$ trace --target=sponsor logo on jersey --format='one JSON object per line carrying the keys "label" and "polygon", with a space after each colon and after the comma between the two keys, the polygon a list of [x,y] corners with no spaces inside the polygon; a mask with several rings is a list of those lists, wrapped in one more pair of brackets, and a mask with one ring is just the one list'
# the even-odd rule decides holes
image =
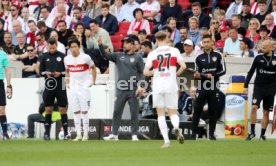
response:
{"label": "sponsor logo on jersey", "polygon": [[76,65],[67,65],[68,68],[70,72],[81,72],[85,71],[89,69],[89,66],[86,64],[78,64]]}
{"label": "sponsor logo on jersey", "polygon": [[257,103],[257,99],[255,98],[252,100],[253,104],[256,104]]}
{"label": "sponsor logo on jersey", "polygon": [[273,60],[272,63],[275,67],[276,64],[276,60]]}
{"label": "sponsor logo on jersey", "polygon": [[46,61],[50,61],[49,57],[47,60],[46,58]]}
{"label": "sponsor logo on jersey", "polygon": [[133,63],[135,60],[135,58],[130,58],[130,62]]}
{"label": "sponsor logo on jersey", "polygon": [[212,59],[214,63],[217,59],[217,57],[214,57]]}
{"label": "sponsor logo on jersey", "polygon": [[57,57],[56,60],[59,62],[62,60],[61,57]]}

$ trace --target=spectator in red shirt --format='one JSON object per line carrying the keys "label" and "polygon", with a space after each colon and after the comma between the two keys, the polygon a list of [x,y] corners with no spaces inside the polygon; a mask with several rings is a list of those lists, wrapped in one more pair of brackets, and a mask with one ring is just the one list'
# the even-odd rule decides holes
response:
{"label": "spectator in red shirt", "polygon": [[225,41],[228,37],[229,36],[227,27],[225,26],[224,26],[220,28],[220,33],[221,39],[217,41],[216,41],[215,45],[217,49],[221,52],[223,52],[223,46],[224,48]]}
{"label": "spectator in red shirt", "polygon": [[36,37],[35,33],[37,32],[37,28],[36,24],[34,20],[29,20],[28,23],[28,25],[30,32],[28,32],[26,36],[27,40],[27,44],[30,44],[34,46],[35,45]]}
{"label": "spectator in red shirt", "polygon": [[249,23],[249,27],[246,34],[246,37],[253,41],[255,44],[260,38],[260,36],[257,32],[257,31],[260,27],[260,21],[259,23],[258,19],[254,18],[252,18]]}

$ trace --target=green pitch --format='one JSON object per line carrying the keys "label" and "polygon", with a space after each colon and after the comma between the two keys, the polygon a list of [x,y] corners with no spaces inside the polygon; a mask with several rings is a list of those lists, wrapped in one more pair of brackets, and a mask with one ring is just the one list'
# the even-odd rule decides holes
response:
{"label": "green pitch", "polygon": [[37,140],[38,141],[13,140],[11,141],[0,141],[0,166],[72,166],[70,165],[78,166],[84,165],[89,166],[246,166],[275,166],[276,164],[275,158],[276,152],[276,140],[268,140],[265,142],[260,142],[256,140],[250,142],[246,142],[242,140],[220,140],[213,142],[205,140],[191,141],[186,141],[183,145],[173,140],[169,149],[160,149],[159,147],[162,143],[162,141],[147,141],[133,142],[129,141],[109,142],[99,141],[77,142],[52,141],[48,142]]}

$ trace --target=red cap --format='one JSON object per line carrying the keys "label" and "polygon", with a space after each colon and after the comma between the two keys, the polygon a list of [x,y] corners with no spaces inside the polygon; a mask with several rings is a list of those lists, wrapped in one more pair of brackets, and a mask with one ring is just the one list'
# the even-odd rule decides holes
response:
{"label": "red cap", "polygon": [[229,29],[225,26],[221,26],[220,29],[220,31],[227,31]]}

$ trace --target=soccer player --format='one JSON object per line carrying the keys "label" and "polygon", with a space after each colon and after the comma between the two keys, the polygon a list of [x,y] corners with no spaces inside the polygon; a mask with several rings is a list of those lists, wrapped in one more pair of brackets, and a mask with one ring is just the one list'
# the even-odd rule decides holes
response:
{"label": "soccer player", "polygon": [[64,59],[65,55],[57,50],[57,40],[54,38],[49,38],[47,46],[49,52],[43,54],[40,60],[40,67],[39,72],[42,77],[45,77],[45,89],[43,93],[43,98],[45,106],[45,127],[44,140],[50,140],[50,131],[52,120],[53,104],[54,106],[55,98],[57,101],[61,115],[61,120],[64,132],[64,140],[70,139],[70,136],[68,134],[68,127],[67,104],[68,104],[67,100],[67,96],[66,89],[64,81],[65,72]]}
{"label": "soccer player", "polygon": [[[72,53],[64,58],[64,62],[66,70],[66,84],[69,85],[69,102],[74,113],[74,121],[77,133],[77,137],[73,141],[88,141],[89,121],[88,111],[90,107],[90,98],[91,100],[90,92],[88,88],[95,84],[96,77],[97,71],[93,61],[89,55],[80,52],[80,43],[77,38],[72,38],[74,39],[69,40],[68,45]],[[81,118],[82,120],[84,133],[82,138],[81,131]],[[90,69],[92,69],[92,73],[93,79],[91,79],[90,73]]]}
{"label": "soccer player", "polygon": [[4,85],[4,75],[5,75],[7,83],[7,97],[10,98],[12,97],[12,91],[11,78],[11,74],[9,68],[8,69],[9,63],[8,58],[6,53],[4,51],[0,50],[0,88],[0,121],[3,133],[3,140],[5,140],[9,139],[9,137],[7,131],[7,119],[5,110],[6,102],[6,97]]}
{"label": "soccer player", "polygon": [[[168,108],[168,113],[170,117],[172,125],[173,125],[175,134],[177,138],[181,144],[184,142],[184,138],[182,134],[179,129],[179,118],[177,108],[178,110],[178,92],[177,77],[186,69],[186,65],[178,49],[168,46],[167,40],[167,34],[161,31],[156,33],[155,37],[157,42],[158,48],[150,53],[148,56],[147,61],[145,65],[144,74],[146,76],[153,76],[152,88],[153,96],[153,107],[157,109],[158,119],[158,124],[165,143],[160,148],[168,148],[170,145],[170,141],[168,135],[168,130],[165,117],[165,108]],[[177,64],[181,65],[177,72]],[[152,68],[153,66],[153,70],[149,70]]]}
{"label": "soccer player", "polygon": [[219,100],[219,78],[226,73],[226,68],[224,60],[221,54],[212,50],[212,48],[214,43],[210,35],[204,35],[202,39],[203,49],[204,53],[197,56],[195,62],[196,71],[193,78],[200,80],[198,86],[197,96],[195,104],[194,112],[193,117],[192,128],[193,130],[192,139],[196,139],[196,136],[199,122],[206,100],[208,103],[208,111],[210,116],[209,127],[209,140],[216,140],[214,134],[216,126],[216,122],[220,113]]}
{"label": "soccer player", "polygon": [[255,71],[256,71],[256,77],[254,83],[254,87],[252,101],[252,107],[250,119],[251,125],[251,132],[245,140],[250,140],[255,137],[255,125],[257,116],[256,113],[258,108],[260,108],[260,102],[263,101],[263,117],[261,127],[262,127],[261,131],[260,140],[266,140],[265,134],[266,130],[269,120],[269,112],[273,110],[274,102],[274,98],[276,91],[276,53],[272,51],[272,45],[271,41],[267,40],[263,42],[262,49],[262,53],[255,57],[250,69],[248,72],[244,86],[244,93],[248,95],[248,85]]}

